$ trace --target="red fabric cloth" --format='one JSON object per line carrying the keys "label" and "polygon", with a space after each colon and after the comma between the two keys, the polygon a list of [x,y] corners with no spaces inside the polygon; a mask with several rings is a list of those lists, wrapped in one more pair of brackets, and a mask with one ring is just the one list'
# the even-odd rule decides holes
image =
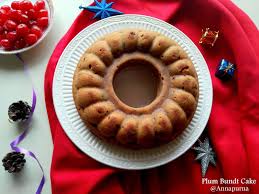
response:
{"label": "red fabric cloth", "polygon": [[[159,18],[172,24],[187,34],[198,47],[204,56],[208,64],[213,82],[214,96],[212,111],[208,125],[209,134],[217,156],[217,168],[209,167],[206,177],[210,179],[229,178],[252,178],[258,181],[257,185],[242,185],[250,187],[250,193],[259,194],[259,155],[257,150],[259,146],[259,34],[257,29],[248,17],[229,0],[184,0],[180,1],[176,0],[167,1],[163,0],[126,0],[122,1],[113,0],[115,3],[113,7],[125,13],[143,14]],[[53,106],[52,93],[52,84],[54,71],[59,58],[65,47],[74,36],[84,28],[95,21],[91,19],[93,14],[84,10],[78,17],[70,29],[57,46],[49,62],[45,76],[45,94],[46,104],[54,145],[51,173],[52,188],[53,194],[104,194],[108,193],[125,194],[207,194],[211,185],[202,184],[200,164],[194,161],[195,156],[193,151],[189,151],[176,160],[168,164],[154,169],[139,171],[130,171],[115,169],[97,162],[80,151],[69,139],[64,132],[58,120]],[[214,76],[215,70],[219,62],[223,58],[229,60],[237,65],[237,69],[234,80],[224,83]],[[220,37],[214,47],[210,49],[205,49],[198,44],[201,33],[201,29],[206,27],[213,27],[220,30]]]}

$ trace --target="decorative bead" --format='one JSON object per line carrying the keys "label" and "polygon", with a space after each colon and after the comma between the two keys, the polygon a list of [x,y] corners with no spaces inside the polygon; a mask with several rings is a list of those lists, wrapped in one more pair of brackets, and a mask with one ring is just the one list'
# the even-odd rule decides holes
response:
{"label": "decorative bead", "polygon": [[199,42],[201,45],[206,46],[213,47],[219,36],[219,31],[213,31],[209,29],[211,28],[206,28],[206,30],[202,29],[202,36]]}
{"label": "decorative bead", "polygon": [[227,80],[231,79],[234,75],[234,73],[236,69],[236,65],[235,65],[224,59],[222,59],[219,65],[215,74],[215,76],[222,80]]}

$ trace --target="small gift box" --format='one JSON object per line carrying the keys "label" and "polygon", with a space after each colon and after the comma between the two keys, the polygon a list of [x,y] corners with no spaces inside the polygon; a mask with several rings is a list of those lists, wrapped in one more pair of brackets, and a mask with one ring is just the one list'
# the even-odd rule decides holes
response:
{"label": "small gift box", "polygon": [[234,75],[234,73],[236,69],[236,65],[235,65],[224,59],[222,59],[219,65],[215,74],[215,76],[222,80],[226,80],[231,79]]}
{"label": "small gift box", "polygon": [[202,30],[202,36],[199,42],[200,44],[204,46],[208,46],[213,47],[219,36],[219,31],[214,31],[209,29],[211,28],[206,28],[206,30]]}

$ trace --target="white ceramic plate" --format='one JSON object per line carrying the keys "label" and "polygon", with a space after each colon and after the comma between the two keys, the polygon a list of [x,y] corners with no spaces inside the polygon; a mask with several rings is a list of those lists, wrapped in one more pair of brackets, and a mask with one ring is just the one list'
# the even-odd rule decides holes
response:
{"label": "white ceramic plate", "polygon": [[[68,136],[78,148],[91,157],[100,162],[114,167],[126,169],[145,169],[159,166],[167,163],[177,158],[189,149],[197,140],[203,131],[208,120],[210,114],[212,103],[212,86],[210,74],[206,63],[199,50],[189,38],[182,32],[173,26],[155,18],[139,15],[120,15],[101,20],[89,26],[80,32],[68,45],[60,58],[56,68],[53,83],[53,97],[55,109],[59,120],[63,128]],[[193,62],[198,74],[199,86],[199,97],[197,109],[193,118],[189,125],[175,140],[168,144],[156,148],[145,150],[132,150],[109,144],[101,140],[90,132],[81,120],[74,103],[72,92],[72,82],[75,69],[80,58],[87,48],[98,39],[107,34],[125,28],[140,28],[158,32],[178,42],[188,54]]]}
{"label": "white ceramic plate", "polygon": [[[44,39],[51,29],[53,25],[54,10],[54,6],[53,5],[52,0],[44,0],[46,5],[46,9],[48,10],[49,14],[49,23],[48,27],[44,30],[44,32],[40,39],[34,44],[28,47],[26,47],[22,49],[17,50],[7,51],[0,47],[0,54],[14,54],[21,53],[35,47],[37,45]],[[15,1],[13,0],[1,0],[0,3],[0,8],[3,5],[11,5],[11,2]],[[37,1],[35,0],[29,0],[34,4]]]}

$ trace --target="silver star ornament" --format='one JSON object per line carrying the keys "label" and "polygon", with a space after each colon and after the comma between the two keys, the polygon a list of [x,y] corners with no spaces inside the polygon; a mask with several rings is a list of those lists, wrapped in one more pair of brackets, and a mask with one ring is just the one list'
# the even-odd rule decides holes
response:
{"label": "silver star ornament", "polygon": [[193,150],[195,150],[197,154],[197,158],[196,156],[195,160],[200,160],[201,163],[202,177],[205,177],[205,175],[208,169],[209,164],[211,163],[215,166],[216,166],[216,162],[215,160],[216,156],[215,153],[212,148],[210,144],[210,142],[208,138],[206,137],[204,141],[205,142],[200,142],[202,141],[198,140],[199,146],[197,147],[193,147]]}

